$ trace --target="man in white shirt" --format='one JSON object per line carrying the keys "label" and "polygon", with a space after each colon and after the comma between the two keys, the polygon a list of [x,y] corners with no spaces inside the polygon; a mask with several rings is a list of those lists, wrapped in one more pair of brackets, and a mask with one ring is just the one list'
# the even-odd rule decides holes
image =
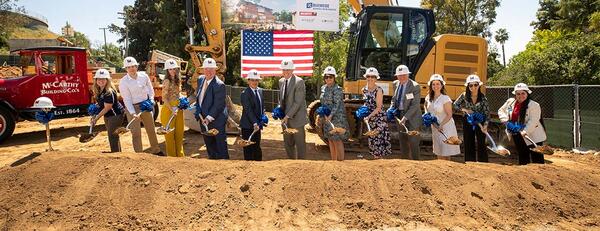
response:
{"label": "man in white shirt", "polygon": [[143,146],[141,136],[141,130],[140,119],[142,120],[151,146],[148,152],[156,154],[160,154],[161,152],[155,131],[153,112],[141,112],[140,107],[140,103],[148,99],[152,100],[154,103],[154,89],[149,77],[145,72],[138,72],[138,64],[134,57],[127,57],[124,61],[124,67],[128,73],[120,81],[119,86],[119,90],[124,102],[126,109],[126,114],[129,121],[135,118],[135,120],[131,125],[132,141],[135,152],[143,152]]}
{"label": "man in white shirt", "polygon": [[211,58],[206,58],[203,62],[204,75],[200,75],[197,83],[196,104],[196,113],[199,113],[199,122],[207,126],[209,130],[214,128],[220,132],[215,136],[204,135],[204,140],[209,159],[229,159],[226,138],[227,138],[225,129],[228,116],[228,114],[225,102],[226,96],[226,88],[224,83],[216,77],[217,64],[215,60]]}

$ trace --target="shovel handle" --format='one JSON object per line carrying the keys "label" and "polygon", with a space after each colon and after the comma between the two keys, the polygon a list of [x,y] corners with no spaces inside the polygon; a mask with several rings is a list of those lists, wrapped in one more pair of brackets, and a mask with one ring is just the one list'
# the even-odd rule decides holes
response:
{"label": "shovel handle", "polygon": [[133,119],[127,124],[126,129],[130,130],[128,129],[130,129],[130,125],[137,119],[138,119],[141,114],[141,112],[139,113],[134,115]]}
{"label": "shovel handle", "polygon": [[527,135],[522,136],[529,141],[534,145],[534,148],[536,148],[539,146]]}
{"label": "shovel handle", "polygon": [[368,119],[364,119],[365,124],[366,123],[368,131],[371,131],[371,129],[370,125],[368,121]]}
{"label": "shovel handle", "polygon": [[46,123],[45,125],[46,131],[46,135],[48,146],[48,151],[53,151],[52,144],[51,146],[50,130],[49,123]]}
{"label": "shovel handle", "polygon": [[169,130],[170,128],[170,126],[173,120],[177,114],[177,113],[179,109],[176,109],[172,115],[170,117],[167,123],[165,130]]}

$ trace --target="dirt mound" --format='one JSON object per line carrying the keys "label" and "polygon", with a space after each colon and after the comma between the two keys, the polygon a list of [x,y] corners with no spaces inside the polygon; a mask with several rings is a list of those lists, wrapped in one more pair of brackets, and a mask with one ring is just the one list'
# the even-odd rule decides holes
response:
{"label": "dirt mound", "polygon": [[364,229],[387,228],[410,229],[499,229],[504,230],[527,229],[600,229],[600,166],[599,162],[583,163],[566,158],[552,157],[552,164],[521,166],[470,163],[464,164],[444,161],[358,160],[340,162],[279,160],[262,162],[224,161],[184,158],[168,158],[142,154],[102,154],[95,152],[57,152],[34,155],[0,169],[0,227],[7,229],[113,229],[129,230],[198,229],[254,230],[293,229]]}
{"label": "dirt mound", "polygon": [[8,66],[0,66],[0,78],[6,78],[17,77],[22,76],[22,70],[20,67]]}

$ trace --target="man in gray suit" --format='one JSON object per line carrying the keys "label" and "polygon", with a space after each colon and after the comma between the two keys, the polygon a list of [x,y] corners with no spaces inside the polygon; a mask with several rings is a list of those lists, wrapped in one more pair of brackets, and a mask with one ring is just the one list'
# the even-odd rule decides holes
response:
{"label": "man in gray suit", "polygon": [[[398,79],[393,82],[395,87],[395,91],[391,101],[390,109],[394,108],[399,111],[400,118],[400,123],[404,124],[410,131],[419,130],[422,123],[422,119],[420,107],[420,88],[417,82],[409,79],[410,72],[407,66],[403,65],[399,65],[396,69],[395,75]],[[409,150],[411,159],[415,160],[419,160],[419,152],[420,136],[410,136],[405,133],[400,132],[399,134],[401,153],[404,156],[409,156]],[[404,131],[404,129],[401,125],[400,131]]]}
{"label": "man in gray suit", "polygon": [[304,127],[308,122],[307,117],[306,102],[305,97],[306,93],[304,80],[298,77],[293,74],[295,68],[292,60],[284,59],[281,63],[281,68],[283,77],[279,80],[279,87],[280,91],[279,98],[279,105],[285,113],[285,116],[282,121],[282,128],[284,123],[289,128],[294,128],[298,130],[298,133],[294,134],[284,134],[285,151],[290,159],[304,159],[306,151],[305,131]]}

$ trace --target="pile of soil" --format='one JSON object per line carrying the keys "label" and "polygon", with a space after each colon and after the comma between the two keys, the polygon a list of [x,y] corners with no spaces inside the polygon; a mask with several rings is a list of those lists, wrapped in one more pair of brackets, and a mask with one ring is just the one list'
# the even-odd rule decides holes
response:
{"label": "pile of soil", "polygon": [[10,78],[22,76],[22,70],[20,67],[8,66],[0,66],[0,78]]}
{"label": "pile of soil", "polygon": [[4,229],[45,229],[66,230],[73,229],[162,230],[166,229],[215,230],[259,230],[386,229],[440,229],[463,230],[488,229],[508,230],[557,229],[600,229],[600,162],[597,156],[576,157],[565,153],[547,157],[550,164],[521,166],[474,163],[465,164],[446,161],[370,160],[354,160],[341,162],[301,160],[276,160],[261,162],[250,162],[235,160],[222,161],[188,158],[170,158],[136,153],[107,154],[88,152],[57,152],[35,153],[0,169],[0,226]]}

